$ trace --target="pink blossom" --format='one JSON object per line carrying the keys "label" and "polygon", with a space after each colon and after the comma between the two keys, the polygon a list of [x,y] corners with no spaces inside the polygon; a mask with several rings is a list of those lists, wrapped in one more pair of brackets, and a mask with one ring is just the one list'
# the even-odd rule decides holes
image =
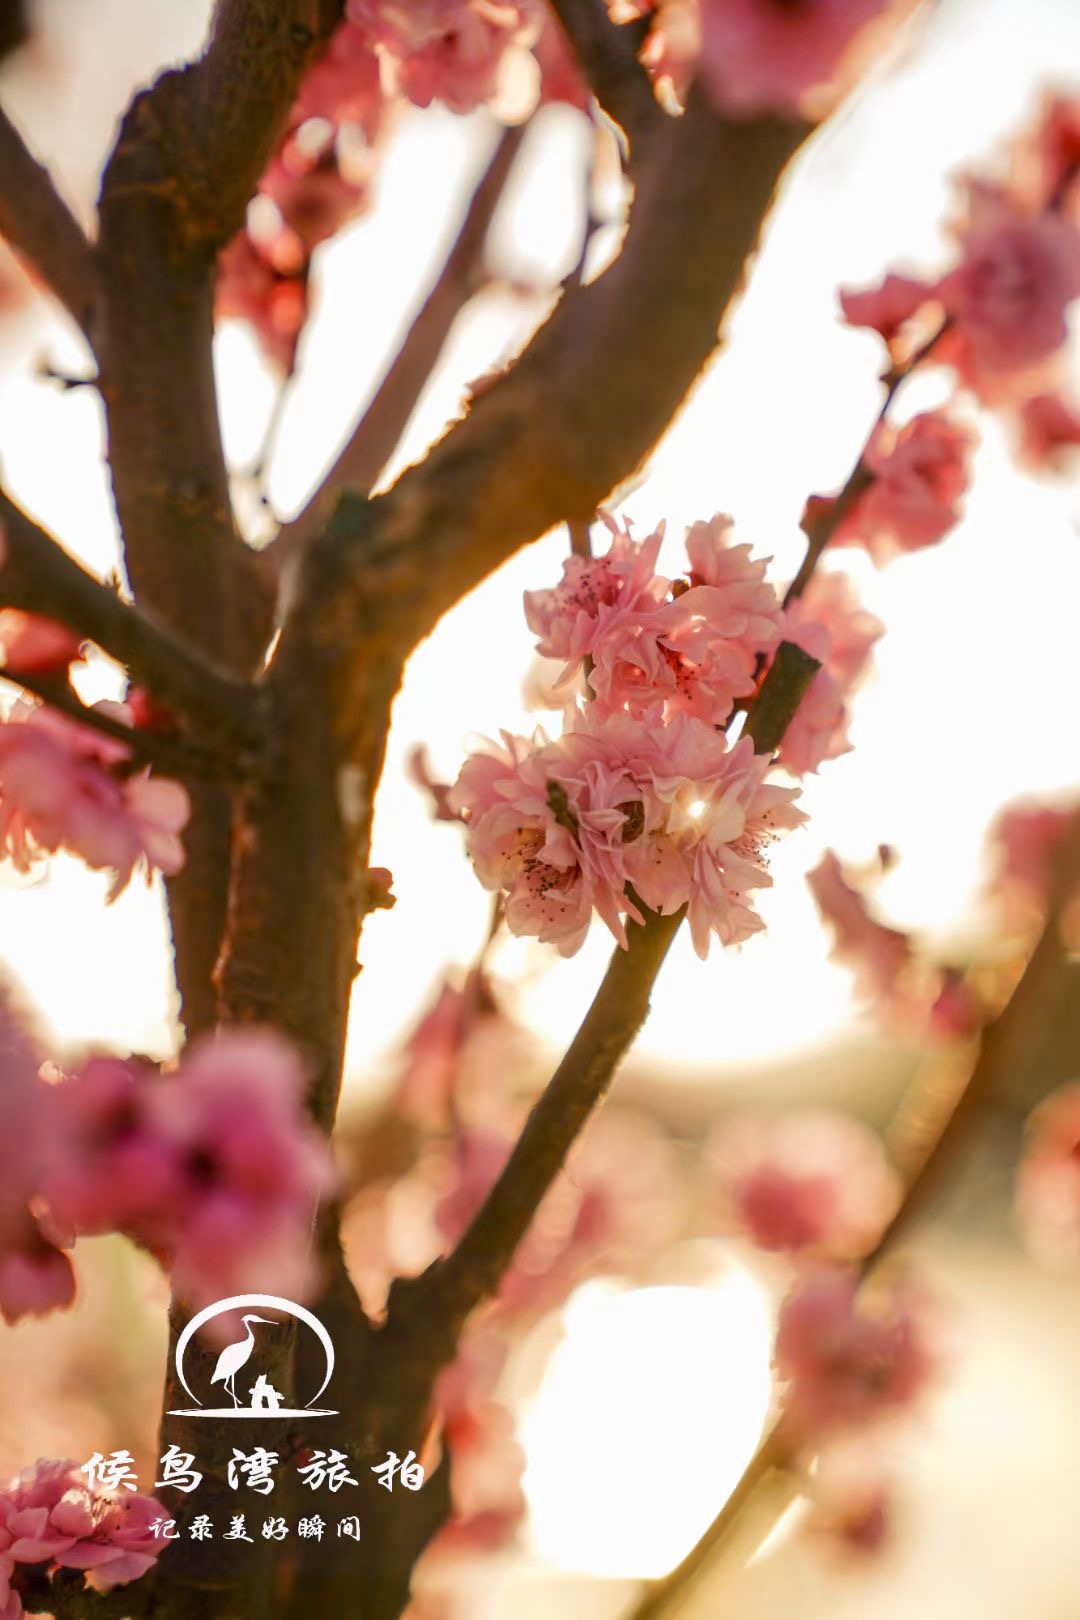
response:
{"label": "pink blossom", "polygon": [[341,170],[332,143],[321,152],[311,155],[294,143],[286,141],[259,181],[260,193],[275,203],[284,226],[282,238],[274,241],[269,253],[276,267],[285,272],[300,271],[320,244],[334,236],[343,225],[366,208],[369,194],[367,185],[348,178]]}
{"label": "pink blossom", "polygon": [[794,600],[785,612],[785,637],[822,663],[783,738],[778,757],[786,769],[798,775],[816,771],[821,764],[848,752],[849,701],[867,666],[873,646],[884,632],[882,623],[859,605],[849,579],[839,572],[815,573],[802,596]]}
{"label": "pink blossom", "polygon": [[804,819],[792,802],[797,793],[765,782],[769,760],[756,757],[748,738],[730,748],[723,736],[699,720],[678,715],[660,729],[620,714],[596,715],[590,706],[555,743],[538,733],[531,741],[504,735],[504,747],[468,758],[451,794],[450,805],[466,814],[469,851],[484,887],[506,890],[506,921],[512,932],[534,934],[570,955],[581,945],[594,908],[621,945],[627,941],[622,916],[641,917],[625,890],[628,881],[650,909],[670,913],[687,904],[694,947],[706,956],[711,932],[724,944],[736,944],[763,925],[747,899],[748,890],[770,885],[765,852],[776,835]]}
{"label": "pink blossom", "polygon": [[225,1029],[188,1047],[176,1074],[159,1078],[147,1067],[96,1058],[56,1089],[57,1147],[45,1194],[59,1228],[85,1232],[121,1230],[151,1249],[174,1272],[176,1284],[193,1304],[268,1283],[293,1297],[310,1286],[309,1232],[318,1199],[333,1183],[325,1145],[302,1113],[305,1068],[292,1045],[270,1030]]}
{"label": "pink blossom", "polygon": [[731,520],[722,515],[694,524],[687,533],[690,588],[674,591],[672,600],[654,609],[614,615],[594,641],[589,684],[602,710],[623,711],[643,717],[661,708],[665,717],[678,713],[690,714],[715,726],[729,719],[735,699],[753,692],[760,657],[776,648],[781,637],[782,611],[774,588],[764,578],[768,560],[751,560],[749,545],[730,545]]}
{"label": "pink blossom", "polygon": [[809,1250],[838,1258],[855,1258],[871,1250],[898,1206],[901,1189],[877,1136],[859,1123],[837,1114],[746,1116],[719,1128],[710,1145],[709,1159],[723,1215],[762,1249],[797,1252]]}
{"label": "pink blossom", "polygon": [[287,269],[275,267],[267,250],[256,243],[246,230],[241,230],[219,254],[215,295],[215,313],[218,318],[239,318],[250,324],[269,364],[287,376],[293,369],[299,337],[307,318],[308,306],[307,268],[305,263],[294,264]]}
{"label": "pink blossom", "polygon": [[1007,396],[1063,345],[1067,335],[1067,307],[1080,293],[1080,231],[1069,221],[1047,213],[1031,219],[1003,212],[996,220],[978,225],[961,236],[962,260],[937,286],[936,292],[953,325],[941,355],[946,353],[963,381],[985,400],[994,401]]}
{"label": "pink blossom", "polygon": [[39,615],[6,608],[0,610],[0,649],[3,670],[16,679],[19,675],[67,675],[69,665],[82,657],[82,639],[57,622]]}
{"label": "pink blossom", "polygon": [[861,289],[841,289],[839,296],[842,311],[847,324],[856,327],[865,327],[877,332],[892,350],[906,325],[913,319],[933,296],[933,288],[918,279],[890,272],[878,286]]}
{"label": "pink blossom", "polygon": [[436,1388],[436,1403],[441,1421],[441,1442],[449,1453],[452,1518],[439,1534],[438,1551],[471,1549],[488,1551],[506,1542],[524,1516],[526,1505],[521,1483],[525,1457],[517,1438],[512,1413],[495,1398],[496,1385],[507,1355],[503,1339],[489,1328],[473,1328],[465,1337],[454,1364],[440,1375]]}
{"label": "pink blossom", "polygon": [[1019,1169],[1016,1190],[1018,1216],[1031,1249],[1051,1263],[1073,1262],[1080,1254],[1080,1082],[1061,1086],[1032,1113],[1027,1124],[1025,1152]]}
{"label": "pink blossom", "polygon": [[826,851],[817,867],[807,874],[807,881],[822,916],[834,934],[834,957],[853,970],[857,994],[871,1002],[887,1022],[904,1035],[932,1040],[951,1041],[969,1039],[984,1021],[984,1007],[973,989],[957,969],[935,963],[921,955],[908,935],[879,922],[872,914],[863,893],[850,882],[832,851]]}
{"label": "pink blossom", "polygon": [[151,1532],[151,1523],[165,1517],[164,1510],[154,1499],[138,1493],[123,1492],[122,1496],[90,1489],[75,1461],[42,1459],[24,1471],[0,1495],[0,1522],[11,1541],[4,1556],[15,1564],[51,1563],[64,1567],[92,1571],[91,1583],[101,1591],[138,1578],[153,1566],[165,1543]]}
{"label": "pink blossom", "polygon": [[1015,889],[1041,904],[1045,903],[1053,885],[1057,865],[1068,841],[1080,830],[1080,804],[1051,805],[1030,801],[1013,804],[1002,811],[990,830],[989,839],[996,864],[996,881],[1003,887]]}
{"label": "pink blossom", "polygon": [[960,501],[970,482],[970,458],[975,442],[974,432],[942,411],[920,414],[897,431],[884,423],[877,428],[866,449],[864,462],[872,481],[838,531],[835,543],[860,543],[880,565],[901,552],[917,550],[939,542],[961,518]]}
{"label": "pink blossom", "polygon": [[663,534],[662,528],[638,543],[605,516],[613,541],[603,557],[586,558],[573,553],[564,563],[562,580],[556,587],[524,594],[525,617],[529,627],[538,638],[537,649],[543,657],[566,660],[563,681],[574,679],[580,660],[593,654],[603,636],[619,623],[637,620],[655,608],[666,596],[670,582],[654,573]]}
{"label": "pink blossom", "polygon": [[[179,835],[187,821],[191,806],[186,791],[179,783],[126,769],[130,754],[126,745],[69,720],[44,705],[18,700],[0,727],[0,847],[21,871],[28,871],[35,856],[64,848],[80,856],[91,868],[113,870],[110,901],[128,885],[138,864],[173,875],[183,866],[184,854]],[[130,715],[123,705],[101,703],[93,707],[130,724]]]}
{"label": "pink blossom", "polygon": [[[576,1145],[562,1175],[545,1198],[499,1290],[499,1313],[536,1317],[561,1304],[587,1277],[601,1271],[628,1271],[645,1263],[673,1238],[680,1176],[668,1143],[650,1122],[621,1110],[608,1109]],[[490,1191],[509,1156],[513,1138],[503,1131],[488,1128],[465,1131],[454,1146],[451,1175],[434,1210],[438,1230],[449,1245],[458,1241]]]}
{"label": "pink blossom", "polygon": [[350,124],[361,128],[370,142],[375,140],[384,116],[386,103],[382,90],[378,55],[365,31],[346,19],[333,32],[327,45],[304,75],[289,121],[295,128],[310,119],[323,119],[335,125]]}
{"label": "pink blossom", "polygon": [[1066,469],[1080,446],[1080,414],[1058,394],[1037,394],[1021,402],[1017,415],[1020,460],[1033,470],[1060,472]]}
{"label": "pink blossom", "polygon": [[888,1003],[897,992],[897,984],[911,961],[911,946],[906,934],[878,922],[871,914],[863,896],[847,879],[835,855],[827,850],[818,865],[807,874],[807,882],[824,919],[832,928],[835,938],[834,955],[855,970],[858,992],[872,1000]]}
{"label": "pink blossom", "polygon": [[786,1383],[785,1416],[799,1435],[811,1440],[839,1430],[859,1428],[912,1405],[930,1381],[937,1363],[929,1343],[922,1305],[910,1288],[898,1286],[869,1294],[858,1289],[857,1279],[845,1272],[824,1271],[799,1278],[781,1309],[773,1359],[778,1376]]}
{"label": "pink blossom", "polygon": [[724,110],[738,117],[771,111],[794,117],[807,110],[807,98],[830,87],[842,70],[845,59],[862,28],[886,9],[886,0],[701,0],[702,53],[701,70],[713,95]]}
{"label": "pink blossom", "polygon": [[6,1322],[13,1324],[28,1316],[41,1316],[71,1306],[75,1297],[75,1276],[69,1259],[45,1234],[37,1220],[26,1211],[21,1229],[9,1231],[0,1243],[0,1313]]}
{"label": "pink blossom", "polygon": [[516,40],[522,25],[522,8],[504,0],[415,0],[406,7],[384,0],[347,0],[347,18],[385,48],[394,61],[401,90],[413,104],[425,108],[438,99],[455,112],[467,113],[490,100],[496,91],[499,70],[506,48]]}
{"label": "pink blossom", "polygon": [[443,1128],[460,1112],[469,1094],[481,1088],[520,1054],[515,1049],[520,1034],[500,1006],[488,975],[476,968],[462,978],[445,977],[435,997],[405,1041],[402,1064],[395,1094],[396,1111],[409,1122],[427,1130]]}

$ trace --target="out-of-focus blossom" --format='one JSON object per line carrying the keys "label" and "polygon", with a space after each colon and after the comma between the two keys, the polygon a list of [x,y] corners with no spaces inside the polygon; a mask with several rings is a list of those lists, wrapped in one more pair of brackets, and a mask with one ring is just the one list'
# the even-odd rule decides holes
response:
{"label": "out-of-focus blossom", "polygon": [[234,1029],[194,1042],[175,1075],[162,1077],[116,1060],[93,1060],[55,1089],[57,1144],[44,1194],[57,1227],[72,1233],[120,1230],[142,1243],[172,1268],[177,1285],[194,1304],[260,1286],[295,1297],[310,1288],[310,1229],[317,1201],[333,1184],[327,1149],[302,1112],[305,1069],[292,1045],[270,1030]]}
{"label": "out-of-focus blossom", "polygon": [[742,1117],[718,1128],[709,1148],[708,1164],[722,1218],[765,1250],[795,1252],[810,1251],[838,1258],[855,1258],[871,1250],[898,1206],[901,1187],[877,1136],[856,1121],[839,1115],[823,1114]]}
{"label": "out-of-focus blossom", "polygon": [[1047,213],[1031,219],[1006,213],[961,235],[961,262],[937,284],[936,292],[952,324],[940,352],[953,363],[962,381],[988,402],[1001,402],[1030,386],[1031,373],[1060,349],[1067,337],[1067,306],[1080,295],[1080,230],[1070,221]]}
{"label": "out-of-focus blossom", "polygon": [[1080,414],[1057,393],[1037,395],[1022,402],[1017,413],[1019,459],[1032,470],[1040,472],[1061,472],[1069,468],[1080,445]]}
{"label": "out-of-focus blossom", "polygon": [[841,289],[839,296],[842,311],[847,324],[856,327],[864,327],[877,332],[892,351],[908,325],[932,296],[932,289],[926,282],[904,275],[889,272],[879,285],[858,289]]}
{"label": "out-of-focus blossom", "polygon": [[316,118],[335,125],[350,124],[362,129],[369,142],[374,140],[382,120],[385,107],[378,56],[366,32],[346,19],[333,32],[326,46],[305,73],[290,116],[290,123],[294,128]]}
{"label": "out-of-focus blossom", "polygon": [[82,639],[57,622],[36,614],[5,608],[0,610],[0,660],[5,673],[16,679],[21,675],[65,675],[71,663],[82,657]]}
{"label": "out-of-focus blossom", "polygon": [[807,881],[822,916],[835,935],[834,956],[854,972],[857,994],[871,1003],[879,1014],[907,1036],[944,1040],[970,1038],[983,1020],[983,1008],[972,990],[956,971],[922,958],[907,934],[879,922],[872,914],[864,895],[851,883],[833,852],[826,851],[818,865],[807,874]]}
{"label": "out-of-focus blossom", "polygon": [[884,632],[882,623],[859,604],[849,579],[839,572],[815,573],[802,597],[796,598],[785,611],[785,637],[818,660],[821,665],[784,735],[778,757],[786,769],[798,775],[816,771],[820,765],[849,751],[850,699],[868,664],[872,647]]}
{"label": "out-of-focus blossom", "polygon": [[1067,844],[1080,830],[1080,806],[1074,804],[1052,805],[1031,801],[1010,805],[1000,813],[990,831],[989,842],[995,864],[994,881],[999,888],[1013,892],[1041,907],[1049,897],[1058,863]]}
{"label": "out-of-focus blossom", "polygon": [[779,1378],[786,1384],[785,1418],[800,1437],[811,1441],[834,1432],[857,1429],[912,1405],[924,1391],[936,1369],[936,1357],[930,1343],[923,1304],[910,1287],[897,1286],[888,1291],[859,1292],[856,1277],[840,1271],[824,1271],[799,1278],[781,1308],[773,1360]]}
{"label": "out-of-focus blossom", "polygon": [[477,1092],[492,1091],[499,1073],[513,1056],[518,1032],[500,1006],[490,980],[484,971],[476,968],[460,979],[445,977],[431,1003],[405,1041],[395,1098],[396,1112],[414,1124],[427,1130],[445,1128]]}
{"label": "out-of-focus blossom", "polygon": [[[670,1147],[649,1122],[621,1111],[608,1110],[575,1146],[563,1174],[545,1198],[498,1292],[500,1312],[536,1317],[562,1303],[587,1277],[604,1271],[625,1272],[643,1264],[671,1239],[677,1218],[678,1178]],[[447,1244],[454,1244],[466,1229],[501,1172],[513,1144],[510,1135],[490,1129],[465,1133],[454,1148],[450,1182],[444,1187],[436,1209],[437,1226]]]}
{"label": "out-of-focus blossom", "polygon": [[441,1374],[436,1386],[435,1401],[440,1420],[440,1440],[450,1457],[451,1518],[440,1532],[435,1546],[439,1553],[455,1550],[489,1551],[505,1543],[525,1515],[526,1505],[521,1483],[525,1460],[510,1410],[495,1397],[496,1386],[506,1353],[504,1340],[483,1325],[466,1333],[454,1364]]}
{"label": "out-of-focus blossom", "polygon": [[805,819],[794,805],[795,791],[765,782],[769,760],[755,756],[749,738],[729,747],[723,736],[699,720],[678,715],[664,726],[650,726],[623,715],[593,716],[590,705],[554,743],[539,733],[531,740],[504,735],[504,746],[467,759],[449,800],[467,816],[469,851],[484,887],[506,891],[506,920],[511,931],[554,942],[567,956],[580,948],[594,908],[621,945],[626,943],[624,915],[640,921],[640,913],[625,891],[629,882],[647,907],[668,914],[687,904],[695,949],[706,956],[711,932],[724,944],[738,943],[763,925],[747,899],[748,891],[771,884],[764,858],[775,836]]}
{"label": "out-of-focus blossom", "polygon": [[728,112],[742,117],[771,111],[795,117],[808,110],[809,97],[829,89],[841,74],[845,58],[864,27],[886,9],[888,0],[701,0],[701,69],[716,100]]}
{"label": "out-of-focus blossom", "polygon": [[872,481],[838,529],[834,543],[860,543],[879,565],[902,552],[914,551],[939,542],[961,518],[961,500],[970,482],[970,459],[975,443],[974,431],[942,411],[921,414],[897,430],[884,423],[874,432],[863,457]]}
{"label": "out-of-focus blossom", "polygon": [[294,366],[298,341],[308,314],[308,281],[306,265],[285,270],[277,268],[246,231],[240,231],[219,255],[215,296],[215,311],[218,318],[238,318],[250,324],[269,363],[286,375]]}
{"label": "out-of-focus blossom", "polygon": [[[20,871],[28,871],[35,856],[64,848],[80,856],[92,868],[113,871],[110,900],[128,885],[138,864],[172,875],[182,868],[184,856],[180,835],[191,811],[187,791],[177,782],[129,770],[130,751],[126,745],[70,720],[51,709],[19,699],[0,728],[0,847]],[[130,725],[130,711],[118,703],[98,703],[94,708]]]}
{"label": "out-of-focus blossom", "polygon": [[1080,1257],[1080,1082],[1060,1087],[1032,1113],[1027,1126],[1027,1145],[1017,1178],[1017,1209],[1025,1236],[1034,1251],[1051,1263],[1071,1262]]}
{"label": "out-of-focus blossom", "polygon": [[165,1512],[153,1498],[135,1492],[109,1493],[90,1488],[75,1461],[42,1459],[18,1475],[0,1494],[0,1535],[11,1541],[5,1552],[0,1542],[0,1563],[55,1566],[88,1571],[91,1585],[101,1591],[138,1579],[152,1567],[166,1543],[152,1531],[153,1520],[163,1521]]}
{"label": "out-of-focus blossom", "polygon": [[0,1313],[8,1323],[72,1304],[75,1279],[69,1262],[30,1208],[39,1191],[51,1143],[48,1089],[38,1077],[39,1058],[8,993],[0,991]]}
{"label": "out-of-focus blossom", "polygon": [[506,51],[520,35],[524,20],[522,7],[504,0],[418,0],[406,7],[389,0],[348,0],[347,18],[385,49],[394,65],[400,90],[414,105],[425,108],[437,99],[457,113],[466,113],[492,99],[497,89],[499,69]]}

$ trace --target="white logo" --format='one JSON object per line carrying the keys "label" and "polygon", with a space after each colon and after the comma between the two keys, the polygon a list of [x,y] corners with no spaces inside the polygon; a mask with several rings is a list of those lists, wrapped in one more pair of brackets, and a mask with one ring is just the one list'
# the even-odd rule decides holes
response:
{"label": "white logo", "polygon": [[[181,1385],[196,1404],[191,1409],[174,1409],[171,1415],[241,1419],[277,1417],[286,1418],[337,1415],[313,1405],[328,1386],[336,1361],[332,1342],[323,1324],[306,1308],[279,1296],[251,1294],[229,1297],[206,1307],[190,1320],[178,1339],[175,1355],[176,1372]],[[283,1313],[302,1323],[316,1335],[326,1360],[323,1380],[304,1408],[287,1408],[282,1405],[283,1395],[271,1385],[265,1373],[258,1373],[248,1390],[249,1405],[242,1402],[236,1387],[236,1378],[254,1357],[254,1369],[258,1367],[258,1327],[265,1332],[282,1325],[279,1321],[255,1313],[257,1308]],[[240,1312],[245,1335],[222,1349],[210,1381],[212,1386],[221,1383],[232,1404],[216,1408],[205,1406],[189,1385],[184,1369],[184,1357],[193,1335],[207,1322],[227,1312]],[[244,1374],[244,1383],[253,1374]]]}

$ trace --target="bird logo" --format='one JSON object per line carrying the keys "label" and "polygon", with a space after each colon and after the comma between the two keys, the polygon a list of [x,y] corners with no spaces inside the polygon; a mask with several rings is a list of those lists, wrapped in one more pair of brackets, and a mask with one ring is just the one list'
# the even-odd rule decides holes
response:
{"label": "bird logo", "polygon": [[[172,1416],[245,1419],[329,1416],[337,1414],[314,1405],[330,1383],[336,1357],[331,1339],[323,1324],[307,1308],[279,1296],[253,1294],[231,1296],[206,1307],[191,1318],[177,1340],[175,1360],[178,1382],[196,1404],[191,1408],[173,1410]],[[322,1382],[305,1406],[294,1408],[283,1405],[285,1397],[273,1385],[269,1372],[258,1370],[260,1355],[267,1356],[273,1369],[274,1330],[286,1326],[281,1317],[290,1318],[313,1332],[323,1352],[324,1372]],[[244,1334],[221,1349],[209,1379],[211,1400],[218,1383],[232,1405],[215,1407],[202,1402],[189,1383],[185,1363],[194,1336],[205,1324],[227,1313],[239,1314]],[[252,1361],[254,1380],[247,1391],[250,1400],[243,1402],[236,1386],[237,1377]],[[273,1317],[259,1314],[259,1310],[271,1310],[278,1314]]]}

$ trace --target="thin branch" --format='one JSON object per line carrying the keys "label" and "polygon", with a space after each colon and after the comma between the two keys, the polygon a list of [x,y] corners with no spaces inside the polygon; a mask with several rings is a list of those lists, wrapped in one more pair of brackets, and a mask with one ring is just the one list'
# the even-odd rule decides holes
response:
{"label": "thin branch", "polygon": [[99,284],[93,249],[81,227],[57,191],[48,170],[36,161],[6,113],[0,108],[0,235],[57,296],[89,340]]}
{"label": "thin branch", "polygon": [[[568,1152],[610,1084],[618,1066],[646,1018],[653,984],[683,917],[685,908],[666,916],[647,912],[645,925],[628,924],[628,949],[616,949],[593,1003],[551,1081],[533,1109],[511,1155],[480,1211],[454,1251],[419,1283],[425,1294],[423,1309],[434,1312],[455,1336],[473,1308],[494,1294],[542,1200],[562,1169]],[[759,753],[773,753],[820,665],[800,648],[784,643],[752,706],[744,729]]]}
{"label": "thin branch", "polygon": [[0,490],[0,527],[6,544],[6,558],[0,570],[0,602],[53,619],[95,643],[129,670],[134,679],[193,726],[208,745],[238,753],[241,760],[260,748],[264,736],[260,705],[255,688],[219,671],[152,615],[122,600],[117,593],[90,575]]}
{"label": "thin branch", "polygon": [[[1061,934],[1062,917],[1080,874],[1080,839],[1073,839],[1059,861],[1055,894],[1042,933],[1008,1002],[983,1031],[977,1055],[963,1082],[942,1100],[927,1096],[927,1088],[919,1084],[901,1106],[892,1131],[891,1158],[905,1174],[906,1188],[900,1207],[861,1266],[864,1278],[891,1251],[924,1211],[944,1171],[964,1148],[972,1124],[992,1099],[999,1082],[1006,1077],[1023,1048],[1025,1034],[1041,1014],[1048,976],[1065,955]],[[769,1427],[737,1487],[706,1532],[680,1565],[646,1591],[624,1620],[656,1620],[670,1612],[728,1543],[739,1520],[768,1477],[785,1468],[789,1455],[781,1414]]]}
{"label": "thin branch", "polygon": [[417,314],[397,354],[333,465],[298,516],[284,527],[269,552],[279,568],[311,537],[327,514],[334,497],[344,488],[368,495],[394,451],[459,314],[477,290],[482,277],[485,248],[491,225],[525,134],[525,125],[502,130],[492,155],[476,187],[456,239],[438,277]]}
{"label": "thin branch", "polygon": [[106,712],[83,704],[72,688],[66,684],[25,673],[10,675],[0,668],[0,679],[31,693],[75,723],[125,745],[132,763],[154,765],[175,776],[214,779],[226,774],[222,758],[200,750],[179,738],[147,729],[133,728]]}
{"label": "thin branch", "polygon": [[642,34],[636,22],[619,26],[611,20],[605,0],[551,0],[551,5],[581,67],[586,80],[602,110],[626,133],[633,158],[637,158],[666,117],[656,98],[650,78],[637,56]]}
{"label": "thin branch", "polygon": [[808,548],[799,570],[789,585],[784,597],[784,607],[802,594],[823,551],[839,530],[845,518],[853,511],[861,497],[876,480],[867,460],[867,452],[875,434],[884,422],[897,393],[912,374],[931,359],[940,340],[950,328],[950,320],[947,316],[928,339],[905,361],[891,368],[883,377],[884,397],[863,446],[848,478],[835,496],[822,502],[805,517],[802,526],[808,542]]}

